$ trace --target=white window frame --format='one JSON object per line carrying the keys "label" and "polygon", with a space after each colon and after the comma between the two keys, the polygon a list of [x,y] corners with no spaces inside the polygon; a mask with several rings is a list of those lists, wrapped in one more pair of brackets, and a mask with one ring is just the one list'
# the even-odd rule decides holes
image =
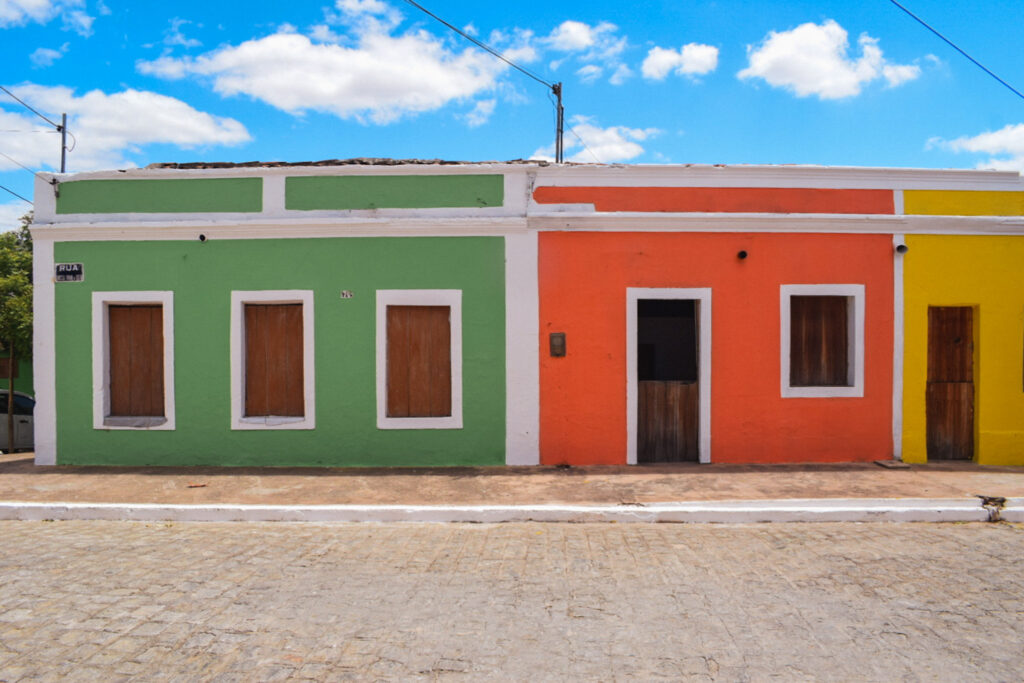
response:
{"label": "white window frame", "polygon": [[[93,428],[99,430],[175,430],[173,291],[93,291],[92,296],[92,359],[93,381]],[[157,304],[162,305],[164,393],[164,417],[110,416],[110,378],[109,307],[113,305],[140,305]]]}
{"label": "white window frame", "polygon": [[638,301],[659,299],[668,300],[695,300],[697,304],[697,339],[699,408],[698,421],[698,459],[700,463],[711,463],[711,457],[712,308],[712,288],[626,288],[626,347],[627,439],[627,465],[637,465],[638,415],[638,374],[637,365],[638,343]]}
{"label": "white window frame", "polygon": [[[780,285],[780,307],[781,341],[780,345],[781,393],[782,398],[809,398],[864,397],[864,355],[865,284],[803,284],[803,285]],[[848,334],[848,386],[790,386],[791,335],[791,296],[845,296],[852,304],[847,306],[848,324],[847,328]]]}
{"label": "white window frame", "polygon": [[[462,342],[462,321],[461,308],[462,290],[421,289],[417,290],[376,290],[376,371],[377,393],[377,429],[463,429]],[[387,306],[446,306],[450,307],[451,357],[451,415],[442,417],[388,417],[387,409]]]}
{"label": "white window frame", "polygon": [[[231,411],[231,430],[315,430],[315,381],[314,298],[312,290],[254,290],[254,291],[231,291],[230,334]],[[270,416],[244,417],[245,386],[244,327],[244,305],[249,304],[297,304],[302,304],[303,338],[303,380],[304,416]]]}

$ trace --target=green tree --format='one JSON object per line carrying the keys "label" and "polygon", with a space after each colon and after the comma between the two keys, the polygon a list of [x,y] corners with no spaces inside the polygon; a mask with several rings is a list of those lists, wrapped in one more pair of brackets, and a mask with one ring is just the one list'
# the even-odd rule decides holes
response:
{"label": "green tree", "polygon": [[32,347],[32,241],[28,227],[32,220],[31,212],[21,218],[20,229],[0,233],[0,346],[9,353],[8,372],[7,451],[12,452],[14,448],[13,412],[14,402],[14,370],[19,359],[31,357]]}

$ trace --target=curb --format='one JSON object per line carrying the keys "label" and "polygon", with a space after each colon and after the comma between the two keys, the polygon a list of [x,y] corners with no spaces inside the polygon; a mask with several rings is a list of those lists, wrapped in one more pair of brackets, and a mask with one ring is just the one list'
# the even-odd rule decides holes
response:
{"label": "curb", "polygon": [[623,505],[452,505],[256,505],[248,504],[190,505],[131,503],[68,503],[0,502],[0,520],[40,521],[45,520],[175,521],[184,522],[341,522],[498,523],[509,522],[710,523],[863,522],[982,522],[999,520],[1024,523],[1024,499],[1008,499],[997,516],[975,499],[789,499],[780,500],[688,502]]}

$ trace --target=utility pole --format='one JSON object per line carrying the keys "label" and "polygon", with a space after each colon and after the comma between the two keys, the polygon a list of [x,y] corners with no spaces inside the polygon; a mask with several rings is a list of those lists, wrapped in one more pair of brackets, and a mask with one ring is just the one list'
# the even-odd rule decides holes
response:
{"label": "utility pole", "polygon": [[62,112],[62,122],[59,128],[61,135],[61,157],[60,170],[61,174],[64,174],[66,170],[67,132],[67,114]]}
{"label": "utility pole", "polygon": [[552,93],[557,97],[556,112],[556,128],[555,159],[556,163],[563,163],[564,159],[563,132],[564,134],[564,111],[562,101],[562,81],[552,85]]}

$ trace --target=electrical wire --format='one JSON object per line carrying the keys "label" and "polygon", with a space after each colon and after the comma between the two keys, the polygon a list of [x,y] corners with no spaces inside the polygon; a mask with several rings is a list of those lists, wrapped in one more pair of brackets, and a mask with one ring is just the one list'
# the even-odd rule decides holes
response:
{"label": "electrical wire", "polygon": [[491,47],[466,33],[428,10],[424,7],[413,0],[405,0],[406,3],[418,9],[468,40],[519,71],[530,78],[548,87],[553,89],[554,85],[508,59]]}
{"label": "electrical wire", "polygon": [[1024,95],[1019,91],[994,73],[968,54],[954,43],[904,6],[895,0],[889,1],[941,39],[982,70],[1008,89],[1019,97],[1024,99]]}
{"label": "electrical wire", "polygon": [[0,89],[29,110],[53,126],[59,131],[62,127],[60,125],[55,123],[22,100],[15,95],[9,90],[3,86],[0,86]]}
{"label": "electrical wire", "polygon": [[2,189],[8,192],[18,198],[30,204],[34,203],[30,200],[2,185],[0,185],[0,189]]}
{"label": "electrical wire", "polygon": [[15,159],[4,153],[0,151],[0,156],[2,156],[23,169],[31,173],[35,176],[39,176],[41,174],[28,167]]}
{"label": "electrical wire", "polygon": [[594,159],[596,163],[603,163],[594,152],[590,149],[579,135],[575,131],[574,127],[570,126],[569,130],[573,135],[580,143],[583,147]]}

